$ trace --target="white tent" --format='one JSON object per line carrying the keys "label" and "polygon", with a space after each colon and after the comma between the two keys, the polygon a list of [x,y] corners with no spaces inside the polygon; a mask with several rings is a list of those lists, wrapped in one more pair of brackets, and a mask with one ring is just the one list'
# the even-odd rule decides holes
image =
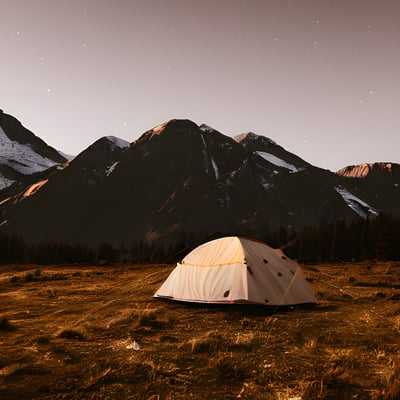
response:
{"label": "white tent", "polygon": [[258,304],[278,306],[311,303],[315,303],[315,298],[302,274],[298,264],[294,261],[287,258],[281,250],[272,248],[262,242],[242,237],[224,237],[201,245],[188,254],[175,268],[154,296],[181,301],[203,303],[225,303]]}

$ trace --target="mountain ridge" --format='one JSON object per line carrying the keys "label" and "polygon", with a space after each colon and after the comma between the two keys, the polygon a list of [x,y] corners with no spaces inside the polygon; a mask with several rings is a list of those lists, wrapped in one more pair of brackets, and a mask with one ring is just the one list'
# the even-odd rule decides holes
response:
{"label": "mountain ridge", "polygon": [[79,242],[92,245],[106,242],[116,245],[127,245],[136,241],[160,244],[165,247],[177,242],[188,243],[200,238],[207,238],[216,234],[240,234],[262,239],[267,233],[283,230],[289,235],[303,227],[324,222],[333,223],[338,220],[374,217],[382,211],[395,209],[400,202],[400,192],[389,176],[384,184],[377,185],[375,177],[368,180],[344,176],[312,165],[294,154],[287,151],[271,139],[252,133],[243,134],[239,140],[225,135],[205,124],[198,125],[189,120],[173,119],[145,132],[131,144],[112,137],[100,138],[70,161],[43,172],[27,186],[20,185],[17,190],[0,191],[0,231],[20,235],[31,241],[53,241]]}

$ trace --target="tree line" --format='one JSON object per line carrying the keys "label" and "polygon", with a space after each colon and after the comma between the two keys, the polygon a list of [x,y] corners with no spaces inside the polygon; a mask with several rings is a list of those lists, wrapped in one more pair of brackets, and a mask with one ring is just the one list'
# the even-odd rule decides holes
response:
{"label": "tree line", "polygon": [[[377,217],[357,220],[339,220],[332,224],[322,222],[317,225],[306,227],[294,233],[289,233],[283,228],[273,232],[266,232],[256,239],[262,240],[273,247],[280,247],[292,258],[304,262],[323,262],[358,261],[370,259],[389,260],[400,260],[400,219],[382,214]],[[224,235],[216,234],[211,236],[204,233],[182,233],[179,238],[167,244],[160,242],[150,243],[143,241],[135,241],[129,246],[114,246],[108,243],[102,243],[96,248],[77,243],[73,244],[58,242],[29,243],[17,236],[4,234],[0,235],[0,264],[32,264],[49,265],[74,264],[147,263],[173,263],[180,260],[191,250],[200,244]]]}
{"label": "tree line", "polygon": [[329,261],[333,262],[348,261],[357,261],[377,259],[380,260],[400,260],[400,220],[387,215],[382,214],[376,217],[354,220],[340,220],[332,224],[321,223],[315,226],[304,228],[293,237],[288,239],[287,243],[284,247],[289,257],[295,258],[304,262],[318,262]]}

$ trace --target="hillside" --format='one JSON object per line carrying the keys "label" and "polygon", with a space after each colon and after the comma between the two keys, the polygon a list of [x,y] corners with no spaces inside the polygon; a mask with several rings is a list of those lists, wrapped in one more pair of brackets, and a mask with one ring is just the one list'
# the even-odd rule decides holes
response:
{"label": "hillside", "polygon": [[354,264],[303,266],[303,272],[317,298],[317,307],[310,309],[299,309],[268,315],[231,308],[210,308],[192,307],[153,299],[152,295],[172,270],[172,265],[93,267],[1,267],[0,274],[1,307],[0,312],[0,398],[5,399],[52,399],[56,398],[85,399],[127,398],[138,399],[282,399],[372,399],[381,400],[398,399],[400,395],[400,320],[399,295],[400,267],[398,263],[362,263]]}

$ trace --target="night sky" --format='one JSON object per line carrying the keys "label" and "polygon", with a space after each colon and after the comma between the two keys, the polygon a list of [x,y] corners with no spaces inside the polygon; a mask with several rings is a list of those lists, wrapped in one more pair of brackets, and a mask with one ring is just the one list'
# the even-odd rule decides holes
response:
{"label": "night sky", "polygon": [[400,1],[395,0],[139,0],[0,0],[0,108],[20,119],[23,124],[51,145],[69,154],[77,154],[101,136],[114,135],[132,141],[145,131],[172,118],[188,118],[199,124],[205,123],[230,136],[250,131],[270,137],[285,148],[317,166],[336,170],[350,164],[379,161],[400,162]]}

